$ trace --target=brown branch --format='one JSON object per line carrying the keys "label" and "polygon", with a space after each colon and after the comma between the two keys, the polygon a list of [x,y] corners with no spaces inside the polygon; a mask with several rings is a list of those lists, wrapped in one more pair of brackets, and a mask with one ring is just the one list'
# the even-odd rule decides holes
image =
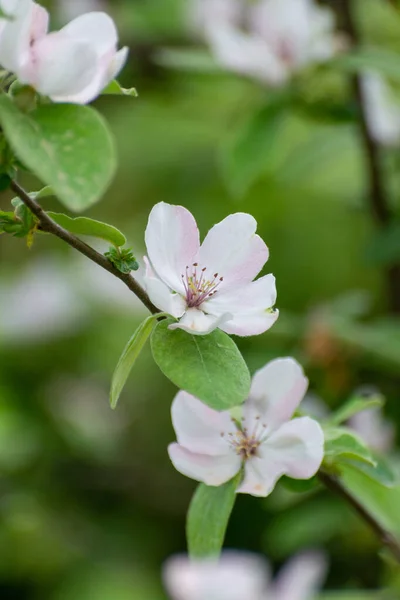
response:
{"label": "brown branch", "polygon": [[[392,219],[392,214],[385,185],[382,163],[381,149],[374,139],[369,126],[366,108],[366,100],[360,75],[356,74],[351,79],[354,98],[358,107],[360,131],[363,144],[369,179],[369,202],[371,213],[378,227],[383,228],[387,227]],[[360,38],[353,12],[353,0],[340,0],[338,6],[343,28],[352,46],[356,47],[360,45]],[[394,313],[400,313],[400,265],[396,264],[388,268],[387,272],[388,290],[391,308]]]}
{"label": "brown branch", "polygon": [[389,532],[384,529],[382,525],[378,522],[372,514],[368,512],[364,506],[344,487],[338,478],[324,471],[320,471],[318,475],[320,480],[325,486],[328,489],[341,497],[355,510],[368,526],[372,529],[383,545],[389,549],[396,560],[400,565],[400,543],[398,539]]}
{"label": "brown branch", "polygon": [[134,278],[129,274],[125,274],[121,272],[104,256],[75,236],[60,226],[50,218],[38,203],[16,182],[12,180],[11,188],[37,218],[39,222],[40,229],[61,239],[69,245],[98,265],[119,279],[133,292],[152,314],[160,312],[153,304],[150,300],[146,292]]}

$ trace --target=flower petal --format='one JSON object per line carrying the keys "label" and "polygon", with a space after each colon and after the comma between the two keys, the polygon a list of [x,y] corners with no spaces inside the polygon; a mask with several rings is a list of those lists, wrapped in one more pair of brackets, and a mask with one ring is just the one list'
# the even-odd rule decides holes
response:
{"label": "flower petal", "polygon": [[258,455],[248,460],[245,466],[245,476],[242,484],[238,490],[239,493],[247,493],[257,496],[267,496],[274,488],[278,479],[283,475],[298,479],[308,479],[317,473],[323,459],[324,451],[324,439],[323,432],[319,424],[309,417],[302,417],[284,424],[265,441],[260,445]]}
{"label": "flower petal", "polygon": [[326,576],[327,568],[327,560],[323,552],[303,552],[291,560],[281,568],[274,582],[272,596],[281,600],[310,600],[320,589]]}
{"label": "flower petal", "polygon": [[61,30],[62,33],[67,35],[73,39],[89,44],[99,57],[107,53],[111,50],[116,51],[116,47],[118,42],[118,33],[114,22],[109,15],[103,12],[91,12],[81,15],[72,21]]}
{"label": "flower petal", "polygon": [[117,77],[120,72],[124,66],[127,60],[129,52],[129,48],[125,46],[116,53],[114,58],[109,66],[107,75],[108,79],[105,83],[105,87],[112,80]]}
{"label": "flower petal", "polygon": [[241,284],[251,282],[260,271],[268,259],[269,253],[267,246],[261,238],[255,234],[257,223],[253,217],[245,213],[237,213],[229,216],[213,227],[208,233],[200,248],[198,262],[202,267],[206,267],[209,271],[217,273],[224,278],[223,285],[224,289],[233,284]]}
{"label": "flower petal", "polygon": [[161,202],[154,206],[150,214],[145,234],[145,238],[148,255],[152,265],[159,277],[172,289],[185,295],[185,291],[182,278],[186,271],[186,266],[192,265],[199,248],[199,233],[195,219],[189,211],[181,206],[174,206]]}
{"label": "flower petal", "polygon": [[272,326],[279,316],[278,310],[270,311],[276,301],[276,292],[275,277],[270,274],[250,283],[245,284],[241,287],[224,289],[218,290],[212,298],[202,304],[202,308],[209,313],[217,316],[228,313],[232,314],[232,319],[228,321],[220,327],[227,333],[243,336],[256,335],[264,332]]}
{"label": "flower petal", "polygon": [[61,97],[67,96],[78,92],[88,84],[96,74],[97,64],[97,58],[95,53],[88,44],[72,41],[60,32],[50,34],[37,41],[32,50],[34,61],[24,71],[23,79],[37,89],[42,95]]}
{"label": "flower petal", "polygon": [[195,335],[205,335],[210,333],[217,328],[222,328],[227,321],[232,318],[232,315],[228,313],[222,315],[218,317],[203,313],[200,309],[192,308],[187,310],[179,322],[169,325],[169,329],[173,330],[176,329],[181,329]]}
{"label": "flower petal", "polygon": [[48,14],[46,10],[30,0],[9,0],[6,2],[3,1],[2,9],[13,18],[9,20],[4,19],[0,19],[0,64],[6,69],[20,75],[20,70],[24,65],[30,61],[30,46],[31,42],[44,35],[47,31],[48,19]]}
{"label": "flower petal", "polygon": [[151,267],[147,258],[148,257],[143,257],[146,264],[146,273],[143,279],[143,284],[153,304],[163,312],[165,312],[176,318],[180,317],[184,314],[186,307],[186,302],[180,295],[170,290],[166,284],[157,277]]}
{"label": "flower petal", "polygon": [[268,426],[268,431],[272,431],[291,418],[304,396],[308,386],[308,381],[300,364],[291,357],[276,359],[268,363],[253,376],[249,399],[246,403],[244,411],[246,419],[251,422],[258,416]]}
{"label": "flower petal", "polygon": [[167,591],[173,600],[242,600],[246,598],[250,600],[260,600],[267,597],[267,591],[269,580],[269,566],[263,557],[248,552],[224,551],[219,560],[214,558],[206,558],[191,560],[185,555],[178,555],[168,559],[164,566],[163,577]]}
{"label": "flower petal", "polygon": [[232,477],[238,473],[241,467],[241,458],[233,452],[229,454],[214,456],[193,453],[176,443],[169,445],[168,450],[170,458],[175,468],[181,473],[195,480],[211,486],[219,486],[233,478]]}
{"label": "flower petal", "polygon": [[237,430],[231,419],[229,411],[218,412],[208,407],[195,397],[184,391],[180,391],[175,397],[171,409],[172,421],[179,444],[194,453],[210,455],[214,456],[232,453],[232,449],[229,444],[229,433],[235,434]]}
{"label": "flower petal", "polygon": [[289,71],[285,62],[280,59],[270,46],[261,36],[245,34],[235,27],[228,24],[223,25],[216,23],[207,29],[206,33],[211,48],[218,62],[226,68],[243,75],[253,77],[263,82],[274,85],[283,83],[288,77]]}

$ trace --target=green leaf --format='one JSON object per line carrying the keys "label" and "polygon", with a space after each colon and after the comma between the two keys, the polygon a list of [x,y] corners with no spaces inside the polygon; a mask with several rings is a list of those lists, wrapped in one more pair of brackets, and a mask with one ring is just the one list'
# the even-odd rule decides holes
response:
{"label": "green leaf", "polygon": [[214,556],[218,556],[222,548],[227,527],[229,520],[236,498],[236,491],[241,479],[241,472],[233,478],[233,479],[221,486],[217,487],[208,486],[202,483],[198,487],[192,499],[187,516],[187,539],[189,555],[194,558]]}
{"label": "green leaf", "polygon": [[340,477],[348,490],[360,501],[363,506],[377,518],[381,525],[393,533],[400,534],[400,513],[399,509],[400,503],[400,485],[393,488],[388,488],[373,480],[367,475],[351,465],[342,465],[340,469],[341,473]]}
{"label": "green leaf", "polygon": [[250,375],[246,364],[237,347],[231,338],[220,330],[215,330],[210,334],[202,336],[192,335],[180,329],[171,330],[167,327],[175,321],[170,318],[159,322],[151,337],[151,346],[154,359],[161,370],[176,386],[192,394],[214,409],[219,410],[227,410],[242,403],[247,398],[250,388]]}
{"label": "green leaf", "polygon": [[55,194],[64,205],[71,210],[77,212],[84,210],[99,200],[109,185],[116,169],[116,157],[113,139],[103,118],[92,107],[68,104],[57,104],[43,106],[28,114],[21,113],[9,97],[3,94],[0,98],[0,122],[9,143],[19,160],[46,184],[51,186]]}
{"label": "green leaf", "polygon": [[394,265],[400,261],[400,222],[397,221],[392,223],[383,229],[375,233],[369,243],[366,249],[366,259],[372,266],[387,266]]}
{"label": "green leaf", "polygon": [[374,453],[373,457],[375,461],[375,465],[373,466],[367,463],[358,461],[349,460],[345,460],[345,463],[351,465],[356,469],[362,472],[371,479],[386,487],[392,488],[399,483],[398,478],[392,469],[386,457],[378,456]]}
{"label": "green leaf", "polygon": [[329,419],[329,423],[333,425],[339,425],[358,413],[373,408],[382,407],[384,403],[384,397],[376,393],[376,395],[367,397],[362,397],[360,396],[351,398],[349,401],[333,413]]}
{"label": "green leaf", "polygon": [[102,92],[103,95],[121,95],[133,97],[138,97],[138,91],[134,88],[129,88],[129,89],[121,87],[121,86],[117,80],[112,80],[108,85]]}
{"label": "green leaf", "polygon": [[115,248],[112,247],[104,254],[108,259],[117,269],[123,273],[128,274],[133,270],[134,271],[139,270],[139,264],[136,259],[132,252],[132,249],[128,248]]}
{"label": "green leaf", "polygon": [[331,63],[335,67],[347,72],[356,73],[364,71],[375,71],[394,80],[400,80],[400,54],[381,47],[370,47],[355,50],[344,55]]}
{"label": "green leaf", "polygon": [[59,225],[73,234],[90,236],[103,239],[116,246],[123,246],[126,242],[126,238],[118,229],[111,225],[85,217],[72,218],[64,214],[60,213],[48,212],[48,216],[54,220]]}
{"label": "green leaf", "polygon": [[270,154],[273,149],[283,125],[286,112],[286,104],[280,95],[251,115],[240,127],[234,126],[232,135],[224,142],[221,151],[221,163],[222,173],[228,188],[234,196],[243,196],[249,189],[267,170]]}
{"label": "green leaf", "polygon": [[128,342],[123,351],[113,374],[111,386],[110,399],[110,403],[112,408],[116,407],[120,395],[131,371],[139,355],[151,333],[155,325],[155,321],[161,315],[152,315],[140,324]]}
{"label": "green leaf", "polygon": [[325,430],[325,457],[330,465],[339,463],[344,459],[350,459],[363,462],[376,467],[376,463],[370,451],[360,438],[354,433],[344,428],[332,428]]}

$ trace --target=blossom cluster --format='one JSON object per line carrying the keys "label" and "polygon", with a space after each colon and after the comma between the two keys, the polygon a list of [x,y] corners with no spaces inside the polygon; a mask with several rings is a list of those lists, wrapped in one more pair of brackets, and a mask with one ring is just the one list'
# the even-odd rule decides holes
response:
{"label": "blossom cluster", "polygon": [[[200,246],[198,227],[191,213],[183,207],[159,203],[151,211],[145,237],[147,249],[145,285],[152,302],[162,311],[178,319],[169,329],[179,328],[196,335],[207,335],[217,327],[230,334],[246,336],[264,333],[278,319],[278,311],[273,309],[276,298],[275,278],[269,274],[253,281],[268,259],[269,251],[263,240],[255,233],[257,224],[254,218],[244,213],[232,214],[211,229]],[[237,491],[265,497],[273,490],[278,479],[284,475],[299,479],[308,479],[317,472],[323,459],[324,437],[320,424],[308,417],[292,418],[307,390],[308,382],[300,365],[291,357],[272,361],[255,373],[248,399],[233,417],[229,411],[219,412],[210,408],[185,391],[179,391],[172,405],[172,419],[178,441],[169,446],[169,455],[176,469],[185,475],[211,486],[218,486],[233,478],[239,472],[243,473],[242,481]]]}
{"label": "blossom cluster", "polygon": [[0,65],[17,76],[20,83],[30,85],[41,94],[56,102],[88,103],[95,99],[108,84],[121,70],[127,58],[128,48],[117,50],[118,34],[113,20],[104,12],[92,12],[79,16],[57,32],[49,32],[49,15],[46,9],[31,0],[0,0],[0,6],[3,16],[0,20]]}

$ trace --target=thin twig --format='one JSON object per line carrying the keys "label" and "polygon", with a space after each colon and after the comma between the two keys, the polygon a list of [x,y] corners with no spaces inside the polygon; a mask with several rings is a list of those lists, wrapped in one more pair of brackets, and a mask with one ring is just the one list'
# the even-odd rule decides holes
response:
{"label": "thin twig", "polygon": [[390,532],[386,531],[383,527],[367,509],[345,488],[337,477],[321,470],[318,475],[322,483],[330,490],[343,498],[359,515],[375,533],[382,543],[385,546],[389,549],[399,564],[400,564],[400,542]]}
{"label": "thin twig", "polygon": [[98,265],[119,279],[133,292],[152,314],[160,312],[153,304],[150,300],[146,292],[134,278],[129,274],[125,274],[121,272],[104,256],[84,242],[60,226],[48,216],[42,208],[17,182],[11,181],[11,188],[37,218],[39,222],[40,229],[61,239],[69,245]]}
{"label": "thin twig", "polygon": [[[367,114],[365,92],[362,85],[362,76],[356,73],[351,80],[354,97],[358,107],[360,130],[364,148],[366,162],[368,167],[369,185],[369,200],[371,213],[378,227],[383,228],[387,227],[392,219],[392,214],[385,185],[385,180],[382,168],[382,159],[380,146],[375,141],[370,128]],[[353,5],[352,0],[341,0],[338,4],[343,28],[351,45],[357,48],[360,44],[360,39],[353,11]],[[400,265],[396,264],[387,268],[388,289],[391,307],[393,313],[400,313]]]}

